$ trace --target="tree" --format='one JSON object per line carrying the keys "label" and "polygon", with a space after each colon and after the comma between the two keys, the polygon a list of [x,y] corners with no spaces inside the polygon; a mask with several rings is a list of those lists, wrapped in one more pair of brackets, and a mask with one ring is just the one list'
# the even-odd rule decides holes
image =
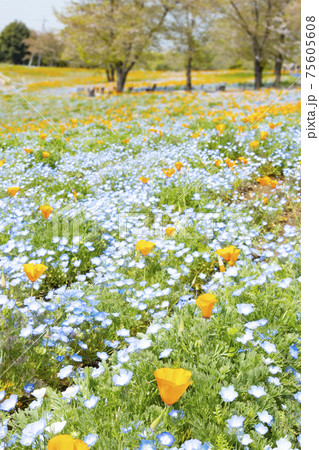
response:
{"label": "tree", "polygon": [[22,22],[14,21],[5,27],[1,33],[0,38],[0,54],[3,61],[15,64],[23,64],[24,59],[27,53],[27,47],[25,43],[24,44],[24,39],[29,38],[30,32],[26,25]]}
{"label": "tree", "polygon": [[274,83],[274,87],[279,88],[281,81],[281,73],[284,59],[291,59],[299,55],[300,51],[300,30],[300,17],[301,19],[300,2],[297,0],[282,0],[277,2],[277,9],[273,24],[272,37],[274,38],[270,42],[270,51],[275,61],[274,68],[275,79]]}
{"label": "tree", "polygon": [[63,34],[71,52],[76,51],[83,62],[87,64],[103,67],[106,71],[108,78],[112,77],[112,70],[116,72],[116,88],[118,92],[123,92],[127,76],[129,72],[140,58],[164,23],[165,18],[170,8],[168,0],[83,0],[79,3],[73,1],[63,13],[55,13],[60,21],[66,25]]}
{"label": "tree", "polygon": [[185,55],[186,83],[185,89],[188,91],[192,91],[192,85],[191,74],[195,57],[199,54],[203,47],[211,17],[207,8],[207,2],[204,0],[180,0],[177,1],[174,9],[170,12],[168,24],[168,35],[174,42],[176,48]]}
{"label": "tree", "polygon": [[[266,53],[267,45],[270,39],[273,28],[276,10],[275,6],[275,2],[280,0],[222,0],[218,1],[212,0],[213,4],[218,7],[219,12],[228,20],[230,21],[234,30],[242,34],[250,44],[250,52],[254,62],[254,85],[255,89],[259,89],[262,85],[262,75],[268,56]],[[245,46],[245,41],[241,43]]]}
{"label": "tree", "polygon": [[34,57],[37,56],[37,64],[38,66],[42,64],[51,66],[55,65],[60,61],[62,53],[63,46],[61,40],[52,32],[39,32],[31,31],[30,36],[26,39],[24,41],[28,48],[28,50],[31,56],[27,57],[29,64],[31,67]]}

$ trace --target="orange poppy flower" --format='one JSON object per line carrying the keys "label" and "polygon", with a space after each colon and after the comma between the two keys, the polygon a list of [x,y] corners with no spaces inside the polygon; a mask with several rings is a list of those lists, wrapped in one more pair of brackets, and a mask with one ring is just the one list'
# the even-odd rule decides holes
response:
{"label": "orange poppy flower", "polygon": [[9,187],[11,188],[7,188],[8,193],[9,193],[13,198],[16,194],[20,189],[20,187]]}
{"label": "orange poppy flower", "polygon": [[260,134],[260,138],[261,140],[265,140],[267,138],[268,134],[268,132],[266,131],[261,131]]}
{"label": "orange poppy flower", "polygon": [[170,178],[175,172],[176,171],[172,168],[167,168],[169,169],[162,169],[164,174],[168,177],[166,178]]}
{"label": "orange poppy flower", "polygon": [[218,159],[214,161],[215,166],[218,167],[220,166],[221,162],[222,161]]}
{"label": "orange poppy flower", "polygon": [[50,153],[46,151],[43,151],[42,154],[43,157],[46,158],[50,156]]}
{"label": "orange poppy flower", "polygon": [[218,300],[215,295],[211,294],[201,294],[196,300],[196,305],[199,306],[202,312],[203,317],[208,319],[211,316],[213,307]]}
{"label": "orange poppy flower", "polygon": [[150,179],[151,178],[143,177],[143,176],[139,178],[140,182],[141,180],[143,184],[146,184]]}
{"label": "orange poppy flower", "polygon": [[141,240],[139,240],[135,245],[136,250],[138,250],[143,254],[141,255],[146,256],[152,250],[155,245],[155,244],[149,241]]}
{"label": "orange poppy flower", "polygon": [[255,140],[251,142],[250,143],[250,147],[255,149],[259,146],[260,142],[256,140]]}
{"label": "orange poppy flower", "polygon": [[47,134],[43,134],[45,133],[41,134],[40,133],[40,137],[43,139],[44,139],[49,135]]}
{"label": "orange poppy flower", "polygon": [[226,247],[223,249],[219,249],[215,252],[220,256],[228,262],[230,266],[234,266],[234,265],[238,258],[240,251],[240,249],[237,249],[234,245],[230,245],[232,246]]}
{"label": "orange poppy flower", "polygon": [[25,148],[24,151],[28,154],[32,153],[33,151],[33,149],[29,149]]}
{"label": "orange poppy flower", "polygon": [[220,272],[225,272],[225,267],[221,258],[219,255],[217,255],[218,259],[219,266],[220,270]]}
{"label": "orange poppy flower", "polygon": [[4,165],[5,161],[5,159],[1,159],[3,160],[0,160],[0,167]]}
{"label": "orange poppy flower", "polygon": [[45,265],[41,264],[28,263],[23,265],[23,269],[26,274],[28,278],[32,283],[36,281],[46,270],[47,268]]}
{"label": "orange poppy flower", "polygon": [[39,208],[42,213],[42,214],[45,219],[49,219],[48,218],[53,210],[53,207],[52,207],[48,205],[41,205],[43,206],[39,206],[41,207]]}
{"label": "orange poppy flower", "polygon": [[228,158],[227,159],[226,157],[225,162],[227,165],[231,170],[232,171],[235,164],[235,163]]}
{"label": "orange poppy flower", "polygon": [[130,140],[130,138],[125,138],[127,139],[124,139],[123,143],[127,144]]}
{"label": "orange poppy flower", "polygon": [[238,157],[238,160],[244,164],[247,164],[248,160],[246,158],[242,157]]}
{"label": "orange poppy flower", "polygon": [[261,177],[257,178],[257,182],[259,182],[262,186],[266,186],[266,185],[270,184],[271,180],[270,177],[266,176],[262,177],[261,179]]}
{"label": "orange poppy flower", "polygon": [[88,450],[89,448],[87,444],[82,441],[78,439],[73,439],[73,437],[69,435],[57,435],[49,440],[47,450]]}
{"label": "orange poppy flower", "polygon": [[169,227],[165,229],[165,232],[168,237],[172,236],[176,232],[176,228],[172,227]]}
{"label": "orange poppy flower", "polygon": [[174,164],[177,170],[180,171],[183,166],[183,164],[182,163],[178,161],[179,162],[177,162]]}
{"label": "orange poppy flower", "polygon": [[226,125],[222,123],[221,124],[217,124],[215,127],[217,131],[221,134],[223,133],[226,127]]}
{"label": "orange poppy flower", "polygon": [[179,368],[175,369],[171,368],[161,368],[154,371],[154,375],[156,379],[161,398],[166,405],[172,405],[177,402],[184,393],[188,387],[194,381],[189,381],[190,377],[192,376],[192,372]]}
{"label": "orange poppy flower", "polygon": [[268,203],[269,199],[267,197],[263,199],[263,203],[266,204]]}

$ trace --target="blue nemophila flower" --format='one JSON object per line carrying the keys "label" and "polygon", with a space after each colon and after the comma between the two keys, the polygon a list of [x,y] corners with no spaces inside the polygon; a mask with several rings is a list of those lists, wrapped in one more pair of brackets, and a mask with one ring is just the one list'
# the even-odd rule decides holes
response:
{"label": "blue nemophila flower", "polygon": [[150,440],[142,439],[140,443],[140,445],[138,450],[156,450],[156,444],[155,440]]}
{"label": "blue nemophila flower", "polygon": [[202,442],[196,439],[192,439],[187,441],[186,441],[182,444],[181,449],[182,450],[208,450],[210,446],[210,445],[211,444],[207,443],[202,444]]}
{"label": "blue nemophila flower", "polygon": [[10,395],[9,399],[4,400],[0,405],[0,410],[8,412],[14,409],[18,400],[18,395],[11,394],[13,395]]}
{"label": "blue nemophila flower", "polygon": [[166,447],[171,447],[175,440],[175,439],[170,433],[166,432],[163,432],[157,435],[157,439],[158,439],[160,443]]}
{"label": "blue nemophila flower", "polygon": [[235,400],[238,396],[238,394],[235,390],[233,386],[232,385],[227,387],[222,387],[220,392],[219,393],[222,398],[224,402],[231,402]]}
{"label": "blue nemophila flower", "polygon": [[237,439],[239,442],[246,446],[247,445],[251,444],[253,442],[253,438],[252,440],[251,438],[248,434],[245,434],[238,436]]}
{"label": "blue nemophila flower", "polygon": [[293,279],[289,277],[284,279],[279,282],[278,283],[278,287],[285,289],[290,285],[293,280],[291,280]]}
{"label": "blue nemophila flower", "polygon": [[159,359],[168,357],[173,350],[174,349],[169,349],[169,348],[164,350],[160,353],[159,358]]}
{"label": "blue nemophila flower", "polygon": [[261,412],[257,412],[257,414],[259,418],[260,421],[265,423],[269,425],[271,425],[271,424],[273,420],[273,416],[269,414],[266,410],[265,410]]}
{"label": "blue nemophila flower", "polygon": [[94,434],[91,433],[86,436],[85,435],[84,441],[89,447],[93,446],[97,441],[99,436],[95,434]]}
{"label": "blue nemophila flower", "polygon": [[269,366],[269,372],[274,375],[274,374],[281,373],[282,371],[280,367],[276,366]]}
{"label": "blue nemophila flower", "polygon": [[0,421],[0,440],[2,440],[6,435],[8,431],[8,429],[7,425],[9,421],[8,419],[6,420],[5,420],[1,423]]}
{"label": "blue nemophila flower", "polygon": [[277,441],[276,442],[277,448],[276,446],[274,450],[288,450],[292,449],[291,443],[285,438],[282,438]]}
{"label": "blue nemophila flower", "polygon": [[246,419],[242,416],[233,415],[231,418],[226,420],[227,423],[229,428],[238,428],[242,427],[245,420]]}
{"label": "blue nemophila flower", "polygon": [[119,330],[116,333],[117,335],[122,337],[126,337],[130,336],[130,330],[124,328]]}
{"label": "blue nemophila flower", "polygon": [[112,378],[112,380],[115,386],[123,386],[127,385],[130,381],[133,375],[133,372],[130,371],[125,369],[120,369],[119,372],[119,374],[114,375]]}
{"label": "blue nemophila flower", "polygon": [[81,362],[82,360],[82,356],[74,353],[75,354],[71,355],[71,359],[77,362]]}
{"label": "blue nemophila flower", "polygon": [[[24,391],[27,393],[31,393],[34,389],[34,384],[31,383],[27,383],[24,387]],[[0,400],[1,402],[1,397]]]}
{"label": "blue nemophila flower", "polygon": [[68,387],[65,391],[62,392],[62,398],[65,399],[69,399],[74,398],[77,394],[79,392],[80,388],[78,385]]}
{"label": "blue nemophila flower", "polygon": [[3,391],[0,391],[0,402],[4,399],[5,395],[5,390],[1,390]]}
{"label": "blue nemophila flower", "polygon": [[289,349],[289,352],[291,356],[293,359],[297,359],[298,357],[299,352],[297,346],[294,344],[292,344]]}
{"label": "blue nemophila flower", "polygon": [[180,410],[172,410],[167,414],[170,416],[174,419],[176,419],[183,418],[185,414],[184,415],[184,411]]}
{"label": "blue nemophila flower", "polygon": [[65,426],[67,422],[68,421],[62,420],[64,421],[56,422],[52,423],[51,425],[46,427],[45,429],[46,431],[55,435],[55,434],[59,434],[63,429]]}
{"label": "blue nemophila flower", "polygon": [[238,313],[245,315],[248,315],[254,311],[254,305],[250,304],[242,303],[241,304],[237,304],[236,306]]}
{"label": "blue nemophila flower", "polygon": [[281,383],[278,377],[273,377],[269,376],[268,378],[268,382],[275,384],[276,386],[280,386],[281,384]]}
{"label": "blue nemophila flower", "polygon": [[85,406],[89,409],[94,408],[99,400],[99,397],[97,396],[91,395],[90,398],[84,401],[84,406]]}
{"label": "blue nemophila flower", "polygon": [[268,432],[268,428],[264,425],[261,423],[257,423],[259,424],[254,425],[255,431],[260,434],[263,435],[267,433]]}
{"label": "blue nemophila flower", "polygon": [[267,341],[266,341],[259,344],[261,348],[263,348],[266,352],[268,354],[272,353],[276,353],[277,352],[276,345]]}
{"label": "blue nemophila flower", "polygon": [[68,365],[64,367],[58,372],[57,377],[60,377],[58,378],[63,379],[67,377],[71,374],[73,370],[73,366],[72,365]]}
{"label": "blue nemophila flower", "polygon": [[298,392],[294,394],[294,398],[300,402],[301,404],[301,391]]}
{"label": "blue nemophila flower", "polygon": [[250,389],[249,388],[248,393],[256,397],[257,398],[259,398],[265,395],[267,395],[263,387],[254,385],[252,385]]}
{"label": "blue nemophila flower", "polygon": [[97,352],[97,357],[101,359],[102,360],[106,360],[110,357],[109,356],[106,352]]}
{"label": "blue nemophila flower", "polygon": [[44,432],[46,425],[46,420],[42,418],[39,421],[28,424],[22,431],[21,440],[20,439],[21,444],[25,446],[29,446],[33,444],[34,440]]}
{"label": "blue nemophila flower", "polygon": [[93,369],[91,374],[92,378],[96,378],[100,376],[100,375],[104,373],[105,369],[100,363],[99,366],[97,368],[93,368]]}

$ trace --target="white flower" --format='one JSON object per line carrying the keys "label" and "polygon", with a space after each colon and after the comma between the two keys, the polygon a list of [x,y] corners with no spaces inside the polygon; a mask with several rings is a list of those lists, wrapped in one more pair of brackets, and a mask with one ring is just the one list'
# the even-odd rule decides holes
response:
{"label": "white flower", "polygon": [[242,427],[245,420],[246,419],[242,416],[233,415],[230,419],[226,420],[227,424],[228,424],[229,428],[238,428]]}
{"label": "white flower", "polygon": [[245,316],[248,315],[254,311],[254,305],[246,303],[240,303],[242,304],[237,304],[236,306],[238,313],[245,315]]}
{"label": "white flower", "polygon": [[130,381],[134,373],[125,369],[120,369],[119,372],[119,374],[114,375],[112,378],[113,382],[115,385],[116,386],[123,386],[127,385]]}
{"label": "white flower", "polygon": [[84,438],[84,442],[90,447],[94,445],[98,439],[98,435],[90,433],[91,434],[89,434]]}
{"label": "white flower", "polygon": [[36,422],[34,422],[29,424],[23,429],[21,439],[20,441],[22,445],[26,446],[30,446],[36,438],[37,437],[42,434],[45,429],[46,425],[46,421],[43,418]]}
{"label": "white flower", "polygon": [[63,379],[67,377],[72,373],[73,367],[72,365],[68,365],[64,367],[58,372],[57,377],[60,377],[58,378]]}
{"label": "white flower", "polygon": [[90,409],[95,407],[98,401],[99,401],[99,397],[97,396],[91,395],[90,398],[84,401],[84,406],[85,406]]}
{"label": "white flower", "polygon": [[42,389],[37,389],[32,392],[32,395],[38,399],[38,400],[43,398],[46,392],[46,388],[40,388]]}
{"label": "white flower", "polygon": [[272,420],[273,420],[273,416],[269,414],[266,410],[265,410],[261,412],[257,412],[257,414],[259,418],[260,421],[265,423],[269,425],[270,425]]}
{"label": "white flower", "polygon": [[67,422],[64,420],[60,422],[57,422],[51,424],[51,425],[45,428],[46,431],[52,434],[59,434],[63,429]]}
{"label": "white flower", "polygon": [[238,396],[238,394],[235,390],[233,386],[232,385],[227,387],[222,387],[220,392],[219,393],[224,401],[227,402],[231,402],[235,400]]}
{"label": "white flower", "polygon": [[267,341],[266,341],[262,343],[261,342],[260,347],[263,348],[266,352],[266,353],[270,354],[271,353],[276,353],[277,351],[275,344],[271,343]]}
{"label": "white flower", "polygon": [[14,395],[14,394],[0,404],[0,410],[8,412],[15,408],[16,404],[18,400],[18,395]]}
{"label": "white flower", "polygon": [[259,398],[265,395],[267,395],[263,387],[259,387],[255,385],[252,385],[250,389],[249,388],[248,393],[256,397],[257,398]]}
{"label": "white flower", "polygon": [[268,432],[268,428],[264,425],[261,423],[259,423],[254,426],[256,432],[262,435],[266,434]]}
{"label": "white flower", "polygon": [[282,438],[277,441],[276,442],[277,447],[273,450],[288,450],[292,449],[291,444],[287,439],[283,438]]}
{"label": "white flower", "polygon": [[173,350],[173,349],[167,348],[168,349],[164,349],[161,353],[160,352],[159,359],[168,357]]}
{"label": "white flower", "polygon": [[62,398],[65,399],[69,399],[74,398],[77,394],[79,392],[80,388],[78,385],[68,387],[65,391],[62,392]]}

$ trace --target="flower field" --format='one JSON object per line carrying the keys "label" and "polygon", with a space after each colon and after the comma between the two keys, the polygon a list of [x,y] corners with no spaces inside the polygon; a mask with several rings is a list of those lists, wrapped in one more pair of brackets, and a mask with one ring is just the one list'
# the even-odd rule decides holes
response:
{"label": "flower field", "polygon": [[37,91],[26,95],[33,107],[11,90],[0,95],[0,277],[0,449],[99,450],[203,449],[228,450],[238,449],[287,450],[300,447],[300,90],[280,91],[274,90],[187,94],[183,92],[108,95],[91,98],[82,95]]}
{"label": "flower field", "polygon": [[[74,88],[79,86],[98,85],[106,82],[105,70],[99,69],[59,68],[51,67],[33,67],[4,64],[0,64],[1,74],[14,84],[17,87],[28,92],[37,92],[40,90],[49,90],[57,88]],[[186,84],[185,73],[181,72],[136,70],[132,70],[128,75],[127,88],[146,87],[152,86],[155,82],[159,87],[170,86],[178,86],[181,88]],[[233,69],[231,70],[197,71],[193,72],[193,82],[194,86],[217,84],[224,82],[230,87],[234,85],[243,86],[247,84],[253,85],[254,76],[252,71],[241,69]],[[284,72],[282,76],[282,84],[288,86],[297,81],[295,75]],[[269,84],[273,83],[274,76],[272,71],[265,71],[265,82]],[[111,91],[115,89],[115,82],[105,84],[105,89]],[[3,82],[5,88],[9,88],[11,84]],[[1,91],[1,81],[3,81],[0,76],[0,93]]]}

